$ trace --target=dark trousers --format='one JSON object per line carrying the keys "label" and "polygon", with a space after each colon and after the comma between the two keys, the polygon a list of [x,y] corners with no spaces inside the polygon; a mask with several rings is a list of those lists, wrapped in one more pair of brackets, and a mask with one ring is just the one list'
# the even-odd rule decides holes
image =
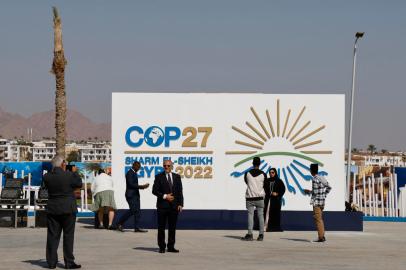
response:
{"label": "dark trousers", "polygon": [[168,243],[167,245],[168,249],[174,248],[175,244],[176,226],[177,222],[178,212],[176,209],[170,208],[165,208],[163,209],[157,209],[158,227],[158,245],[160,249],[165,249],[166,245],[165,240],[165,232],[166,224],[168,224]]}
{"label": "dark trousers", "polygon": [[47,234],[46,257],[48,265],[53,266],[57,264],[58,260],[58,256],[57,252],[62,230],[63,232],[63,251],[65,264],[69,265],[73,264],[75,259],[73,254],[74,236],[76,218],[76,214],[69,214],[59,215],[47,214]]}
{"label": "dark trousers", "polygon": [[141,217],[140,203],[140,199],[137,197],[135,198],[126,198],[127,201],[129,205],[129,210],[126,211],[121,217],[118,222],[118,225],[124,225],[124,224],[132,215],[134,218],[134,229],[138,229],[139,227],[139,221]]}
{"label": "dark trousers", "polygon": [[[280,224],[281,220],[281,202],[279,198],[270,196],[270,197],[266,196],[265,199],[265,214],[264,216],[266,220],[266,215],[269,214],[267,226],[267,231],[281,231],[282,229]],[[269,207],[269,212],[268,210]]]}

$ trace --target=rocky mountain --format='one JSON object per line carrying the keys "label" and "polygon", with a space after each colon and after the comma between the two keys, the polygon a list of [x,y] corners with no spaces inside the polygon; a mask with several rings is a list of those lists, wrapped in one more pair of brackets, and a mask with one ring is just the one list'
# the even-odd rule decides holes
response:
{"label": "rocky mountain", "polygon": [[[40,139],[46,137],[55,137],[54,119],[55,115],[53,110],[33,114],[33,115],[27,118],[17,114],[8,113],[0,108],[0,135],[4,138],[19,138],[22,136],[27,139],[27,128],[32,128],[33,132],[33,140]],[[67,117],[67,134],[68,140],[87,140],[89,137],[93,139],[95,137],[102,140],[111,140],[111,123],[95,123],[77,111],[72,110],[68,110]]]}

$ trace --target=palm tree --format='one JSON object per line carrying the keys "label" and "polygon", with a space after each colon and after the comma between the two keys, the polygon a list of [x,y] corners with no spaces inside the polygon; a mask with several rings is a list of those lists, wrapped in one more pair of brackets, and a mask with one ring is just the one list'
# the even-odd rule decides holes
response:
{"label": "palm tree", "polygon": [[96,172],[100,169],[102,168],[101,164],[97,163],[86,163],[85,165],[85,169],[88,171],[92,172]]}
{"label": "palm tree", "polygon": [[62,40],[62,28],[61,19],[58,12],[57,8],[53,6],[53,10],[54,36],[54,56],[52,66],[52,72],[55,76],[56,81],[55,102],[55,117],[56,139],[56,154],[65,157],[66,129],[66,103],[65,80],[65,67],[67,62],[64,56],[64,52]]}
{"label": "palm tree", "polygon": [[66,161],[71,162],[79,162],[80,160],[80,155],[78,151],[71,151],[67,156]]}
{"label": "palm tree", "polygon": [[376,149],[375,145],[371,144],[369,144],[367,149],[370,153],[370,155],[374,155],[373,154],[376,150]]}

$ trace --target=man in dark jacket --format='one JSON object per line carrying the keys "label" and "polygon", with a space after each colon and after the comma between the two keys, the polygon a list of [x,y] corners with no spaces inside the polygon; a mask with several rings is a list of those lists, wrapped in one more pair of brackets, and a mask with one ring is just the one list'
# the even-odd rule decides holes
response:
{"label": "man in dark jacket", "polygon": [[126,221],[127,221],[129,217],[134,216],[134,232],[148,232],[146,230],[139,228],[139,221],[141,216],[140,201],[140,196],[139,189],[145,189],[149,187],[149,183],[142,185],[138,185],[138,177],[137,173],[141,167],[141,164],[137,161],[135,161],[132,166],[132,167],[126,174],[126,189],[125,196],[127,201],[129,205],[129,210],[127,210],[119,220],[117,224],[117,229],[122,232],[124,231],[123,226]]}
{"label": "man in dark jacket", "polygon": [[[158,233],[158,244],[160,253],[165,253],[165,248],[167,245],[167,251],[177,253],[180,251],[175,248],[175,240],[176,228],[178,213],[182,211],[183,207],[183,190],[180,175],[172,172],[173,165],[171,160],[165,160],[163,166],[165,171],[155,176],[155,179],[152,192],[157,197],[157,201]],[[168,222],[168,244],[165,243],[165,227]]]}
{"label": "man in dark jacket", "polygon": [[63,230],[63,248],[65,267],[67,269],[74,269],[81,268],[81,265],[76,264],[73,253],[74,235],[77,209],[76,200],[74,194],[74,189],[82,187],[82,181],[80,177],[76,172],[76,167],[73,167],[72,172],[66,170],[66,164],[63,158],[59,156],[55,156],[52,160],[53,169],[43,176],[44,185],[48,190],[49,197],[47,205],[47,236],[46,257],[49,268],[54,269],[58,261],[58,256],[57,251],[59,244],[61,233]]}

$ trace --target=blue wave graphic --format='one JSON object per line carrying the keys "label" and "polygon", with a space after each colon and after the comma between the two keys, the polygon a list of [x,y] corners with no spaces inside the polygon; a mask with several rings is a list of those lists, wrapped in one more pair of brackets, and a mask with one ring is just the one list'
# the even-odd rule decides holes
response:
{"label": "blue wave graphic", "polygon": [[260,170],[265,171],[266,171],[265,168],[269,165],[267,164],[263,164],[265,165],[261,167]]}
{"label": "blue wave graphic", "polygon": [[[306,170],[310,172],[310,167],[307,166],[297,160],[293,160],[294,164],[295,163]],[[328,173],[324,171],[320,171],[319,174],[319,175],[323,176],[327,176],[328,174]]]}
{"label": "blue wave graphic", "polygon": [[[289,180],[288,182],[288,178],[285,171],[285,168],[282,168],[282,170],[284,178],[288,191],[294,194],[296,194],[296,191],[294,187],[290,185]],[[280,171],[279,169],[278,167],[278,171]]]}
{"label": "blue wave graphic", "polygon": [[302,187],[295,176],[292,172],[290,168],[291,167],[287,167],[287,169],[290,175],[297,186],[302,194],[305,195],[304,189]]}
{"label": "blue wave graphic", "polygon": [[313,177],[310,175],[306,175],[301,172],[292,162],[290,165],[296,172],[297,173],[305,180],[308,181],[312,180]]}

